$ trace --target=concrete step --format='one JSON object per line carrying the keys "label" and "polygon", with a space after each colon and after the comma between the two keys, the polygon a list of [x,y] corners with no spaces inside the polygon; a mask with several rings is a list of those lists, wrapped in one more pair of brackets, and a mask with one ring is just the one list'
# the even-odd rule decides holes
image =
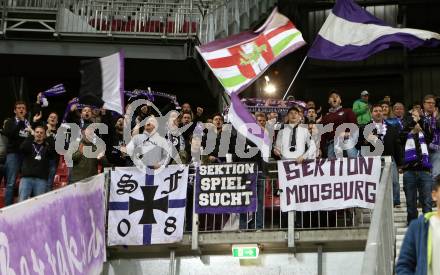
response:
{"label": "concrete step", "polygon": [[404,238],[404,235],[396,235],[396,243],[400,243],[398,242],[402,243]]}
{"label": "concrete step", "polygon": [[397,228],[396,233],[398,235],[405,235],[407,230],[407,227],[403,228]]}
{"label": "concrete step", "polygon": [[404,215],[394,215],[394,220],[395,224],[398,223],[405,223],[407,222],[407,218],[406,214]]}
{"label": "concrete step", "polygon": [[407,211],[406,207],[401,207],[399,208],[394,208],[393,210],[393,214],[396,215],[402,215],[407,213]]}
{"label": "concrete step", "polygon": [[406,219],[405,222],[396,222],[394,223],[394,227],[397,229],[402,228],[406,228],[407,226]]}

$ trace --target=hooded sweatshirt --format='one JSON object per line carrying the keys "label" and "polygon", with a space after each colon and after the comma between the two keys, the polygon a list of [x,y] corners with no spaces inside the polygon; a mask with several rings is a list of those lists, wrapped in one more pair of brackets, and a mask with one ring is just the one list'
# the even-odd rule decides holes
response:
{"label": "hooded sweatshirt", "polygon": [[144,165],[148,166],[161,165],[168,164],[169,158],[169,152],[171,152],[171,146],[164,137],[160,136],[156,131],[150,134],[146,132],[134,136],[127,146],[127,154],[132,157],[132,160],[138,159],[141,160]]}
{"label": "hooded sweatshirt", "polygon": [[357,119],[357,123],[360,125],[364,125],[369,123],[371,120],[371,115],[369,103],[361,99],[359,99],[354,102],[352,110],[356,115]]}

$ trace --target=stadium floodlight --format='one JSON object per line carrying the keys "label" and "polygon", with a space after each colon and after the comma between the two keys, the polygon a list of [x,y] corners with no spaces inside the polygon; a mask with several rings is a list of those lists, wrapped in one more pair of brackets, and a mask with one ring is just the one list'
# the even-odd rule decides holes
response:
{"label": "stadium floodlight", "polygon": [[269,84],[271,83],[267,84],[266,85],[264,89],[265,93],[270,94],[268,95],[273,95],[276,91],[276,86],[273,84]]}

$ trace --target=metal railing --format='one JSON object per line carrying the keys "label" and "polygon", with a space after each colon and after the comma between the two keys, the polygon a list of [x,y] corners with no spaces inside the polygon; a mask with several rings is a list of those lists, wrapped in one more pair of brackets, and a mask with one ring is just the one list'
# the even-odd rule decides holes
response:
{"label": "metal railing", "polygon": [[[288,213],[281,211],[280,205],[279,184],[275,175],[257,179],[257,194],[262,194],[258,199],[258,205],[262,205],[255,213],[251,212],[242,214],[198,214],[198,231],[206,233],[209,232],[232,231],[236,230],[246,232],[259,231],[288,230]],[[339,228],[368,228],[370,222],[371,210],[367,209],[353,208],[330,211],[321,211],[295,212],[294,217],[294,226],[296,230]]]}
{"label": "metal railing", "polygon": [[[216,39],[237,33],[248,28],[264,14],[268,13],[277,0],[229,0],[225,1],[213,0],[182,0],[178,1],[164,0],[151,0],[147,1],[137,0],[2,0],[4,6],[3,11],[0,15],[0,26],[4,24],[3,32],[8,31],[51,32],[56,34],[88,36],[108,36],[178,38],[197,37],[201,43],[206,43]],[[30,16],[31,12],[35,16]]]}
{"label": "metal railing", "polygon": [[392,189],[392,181],[391,160],[388,156],[385,161],[385,165],[383,169],[371,222],[362,268],[361,274],[370,275],[380,274],[381,275],[393,275],[394,259],[395,234],[393,212]]}
{"label": "metal railing", "polygon": [[276,3],[276,0],[229,0],[220,5],[207,9],[207,13],[204,17],[199,35],[199,39],[202,44],[215,40],[215,39],[224,37],[235,34],[241,31],[249,29],[252,23],[256,22],[262,14],[269,12]]}
{"label": "metal railing", "polygon": [[110,35],[114,34],[147,35],[153,35],[166,37],[171,36],[175,37],[180,36],[197,35],[202,19],[202,15],[197,7],[193,6],[192,1],[182,3],[164,2],[157,1],[153,2],[131,1],[113,1],[99,0],[89,1],[85,0],[75,1],[66,1],[59,7],[58,20],[58,29],[60,33],[82,33],[105,34]]}
{"label": "metal railing", "polygon": [[5,29],[4,24],[5,11],[6,5],[6,0],[0,0],[0,35],[1,35],[5,32],[4,27]]}
{"label": "metal railing", "polygon": [[20,9],[40,9],[38,10],[45,9],[56,9],[61,1],[59,0],[5,0],[7,4],[8,8],[13,9],[19,8]]}
{"label": "metal railing", "polygon": [[[177,250],[186,255],[194,253],[226,253],[230,244],[247,243],[258,243],[266,247],[267,251],[309,251],[315,247],[321,256],[323,246],[336,251],[356,250],[364,251],[368,233],[368,243],[366,247],[363,265],[362,274],[392,274],[394,235],[392,210],[392,186],[390,165],[392,160],[388,157],[383,165],[379,187],[376,194],[376,203],[373,213],[370,209],[352,208],[339,210],[306,212],[281,212],[278,191],[277,171],[269,171],[269,176],[260,176],[257,185],[257,194],[264,187],[263,195],[260,199],[263,214],[258,222],[258,213],[211,215],[194,213],[195,186],[195,168],[190,166],[184,227],[184,235],[181,242],[166,245],[137,248],[128,250],[123,247],[110,247],[110,252],[115,258],[126,257],[155,257],[160,253],[165,256],[169,250],[172,254]],[[106,187],[110,182],[110,177],[106,177]],[[370,224],[370,216],[373,215],[373,220]],[[318,264],[322,263],[322,256]]]}
{"label": "metal railing", "polygon": [[[276,171],[270,171],[267,176],[260,175],[257,181],[257,194],[263,194],[258,200],[257,204],[262,206],[254,213],[232,214],[198,214],[194,212],[195,184],[195,169],[191,166],[188,181],[187,204],[184,226],[184,233],[190,236],[191,250],[199,250],[200,234],[215,234],[219,236],[230,233],[275,232],[285,232],[289,249],[295,249],[295,231],[324,230],[350,230],[369,229],[367,251],[364,260],[364,268],[372,269],[377,268],[392,268],[394,238],[391,194],[390,159],[386,159],[377,193],[377,198],[374,212],[368,209],[354,208],[326,211],[292,212],[282,212],[280,206],[279,185]],[[223,241],[217,237],[217,241],[223,244],[228,244],[232,241],[225,237]],[[389,274],[387,273],[366,273],[361,274]],[[374,221],[370,223],[372,215]],[[371,266],[371,262],[376,263]]]}

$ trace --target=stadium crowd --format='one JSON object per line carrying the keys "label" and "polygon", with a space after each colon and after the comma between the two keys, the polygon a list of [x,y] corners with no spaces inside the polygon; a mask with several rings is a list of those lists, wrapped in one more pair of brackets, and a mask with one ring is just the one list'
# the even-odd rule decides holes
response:
{"label": "stadium crowd", "polygon": [[[72,166],[69,170],[69,184],[95,175],[107,166],[133,166],[135,159],[141,160],[149,167],[154,169],[175,162],[178,158],[184,164],[199,164],[232,161],[256,161],[265,174],[265,163],[260,152],[249,159],[237,153],[235,145],[244,140],[246,152],[256,145],[244,138],[226,122],[224,114],[216,113],[208,118],[202,107],[193,108],[188,102],[170,111],[164,124],[150,104],[144,104],[129,112],[132,100],[126,105],[127,114],[122,116],[101,108],[94,108],[71,101],[62,124],[58,114],[42,105],[41,94],[38,94],[36,102],[29,106],[23,101],[17,101],[13,109],[14,115],[4,121],[1,133],[1,147],[2,177],[6,187],[5,206],[14,203],[14,187],[19,177],[18,201],[52,190],[58,163],[66,160],[57,153],[61,150],[55,150],[57,133],[62,127],[65,132],[62,151],[71,153]],[[266,113],[258,112],[254,113],[258,125],[267,132],[274,131],[271,159],[295,159],[299,162],[314,158],[356,157],[362,153],[362,146],[369,146],[373,149],[377,143],[383,144],[382,156],[391,156],[393,160],[393,198],[395,208],[400,206],[399,173],[403,173],[403,182],[407,203],[407,223],[418,217],[417,198],[425,214],[432,210],[431,190],[435,179],[440,173],[440,118],[438,110],[440,100],[435,95],[426,95],[421,102],[406,106],[400,102],[392,102],[388,96],[378,103],[370,104],[368,91],[361,91],[359,99],[352,104],[352,108],[343,108],[341,94],[334,89],[328,96],[328,112],[317,106],[313,100],[291,106],[284,116],[274,112]],[[101,134],[95,129],[87,126],[97,122],[104,123],[108,128],[108,134]],[[351,123],[360,127],[358,131],[348,128],[339,133],[335,130],[343,123]],[[320,136],[319,123],[323,126],[332,123],[334,127]],[[125,144],[124,127],[129,127],[129,132],[133,137],[129,143]],[[222,138],[226,131],[230,130],[227,147],[221,146]],[[64,123],[74,123],[79,127],[80,133],[74,133],[75,129]],[[90,146],[97,157],[86,157]],[[107,144],[102,149],[96,141],[100,138]],[[369,126],[373,130],[367,135],[363,135],[363,130]],[[262,226],[261,217],[257,221],[257,228]],[[132,113],[134,119],[130,121],[128,113]],[[166,144],[173,144],[168,151]],[[171,110],[168,105],[165,111]],[[77,146],[72,145],[76,140]]]}

